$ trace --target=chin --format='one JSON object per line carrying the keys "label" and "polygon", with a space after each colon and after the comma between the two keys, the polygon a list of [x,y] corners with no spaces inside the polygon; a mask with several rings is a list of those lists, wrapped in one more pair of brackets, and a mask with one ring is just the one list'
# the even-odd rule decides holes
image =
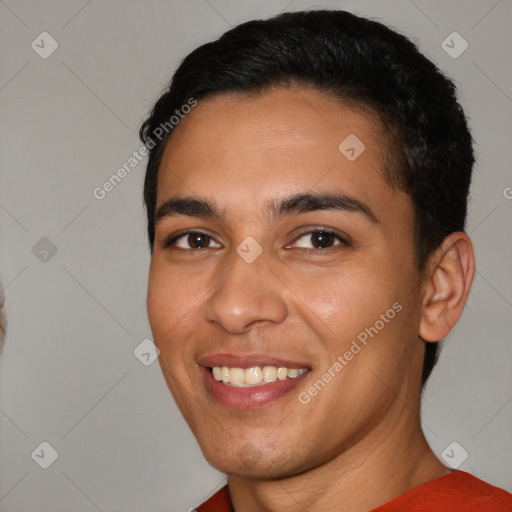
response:
{"label": "chin", "polygon": [[209,448],[202,448],[203,454],[209,464],[222,473],[248,479],[264,480],[287,477],[300,473],[304,470],[304,464],[299,462],[297,453],[291,454],[289,449],[279,449],[267,440],[260,445],[250,441],[240,442],[236,448],[233,444],[227,449],[222,445]]}

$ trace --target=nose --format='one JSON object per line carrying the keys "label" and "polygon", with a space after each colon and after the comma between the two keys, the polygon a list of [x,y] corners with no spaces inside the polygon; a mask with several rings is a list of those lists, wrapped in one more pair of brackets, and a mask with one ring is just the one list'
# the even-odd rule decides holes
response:
{"label": "nose", "polygon": [[234,251],[221,271],[223,275],[213,293],[206,302],[205,313],[207,321],[217,324],[227,332],[233,334],[241,334],[246,332],[255,324],[280,323],[286,318],[288,309],[284,299],[283,286],[281,282],[268,267],[264,253],[251,263],[247,262]]}

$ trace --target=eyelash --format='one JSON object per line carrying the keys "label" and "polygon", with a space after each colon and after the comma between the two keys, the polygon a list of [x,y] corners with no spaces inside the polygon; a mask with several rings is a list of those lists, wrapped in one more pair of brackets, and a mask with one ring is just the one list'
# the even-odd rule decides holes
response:
{"label": "eyelash", "polygon": [[[296,241],[307,235],[312,235],[316,233],[322,233],[329,236],[334,236],[340,243],[327,248],[315,248],[311,249],[303,248],[298,248],[311,253],[316,254],[329,252],[339,246],[351,247],[352,245],[348,238],[341,235],[338,232],[326,229],[314,229],[302,233],[294,240]],[[203,235],[213,240],[213,237],[201,231],[189,230],[172,236],[165,240],[161,246],[165,249],[169,249],[180,239],[187,236],[197,234]],[[177,248],[180,250],[194,252],[200,251],[209,248],[193,248],[189,249]]]}

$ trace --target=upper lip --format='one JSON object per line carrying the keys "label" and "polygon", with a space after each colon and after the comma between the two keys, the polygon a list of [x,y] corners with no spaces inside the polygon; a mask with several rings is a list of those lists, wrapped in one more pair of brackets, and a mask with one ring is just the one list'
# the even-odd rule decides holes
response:
{"label": "upper lip", "polygon": [[214,353],[201,356],[197,359],[198,364],[205,367],[224,367],[247,368],[258,366],[270,366],[291,368],[300,369],[305,368],[309,369],[309,365],[306,363],[265,354],[240,354],[240,355],[225,353]]}

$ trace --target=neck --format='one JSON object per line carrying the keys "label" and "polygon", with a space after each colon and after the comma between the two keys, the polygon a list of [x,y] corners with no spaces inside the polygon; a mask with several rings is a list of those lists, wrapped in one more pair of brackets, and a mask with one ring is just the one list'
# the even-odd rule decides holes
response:
{"label": "neck", "polygon": [[388,421],[380,424],[363,440],[324,464],[303,473],[277,480],[250,480],[231,475],[228,479],[231,497],[236,512],[286,511],[306,510],[313,512],[329,510],[350,510],[354,512],[366,512],[393,499],[422,484],[449,473],[448,469],[440,462],[430,448],[422,432],[418,415],[408,406],[398,402],[397,409]]}

